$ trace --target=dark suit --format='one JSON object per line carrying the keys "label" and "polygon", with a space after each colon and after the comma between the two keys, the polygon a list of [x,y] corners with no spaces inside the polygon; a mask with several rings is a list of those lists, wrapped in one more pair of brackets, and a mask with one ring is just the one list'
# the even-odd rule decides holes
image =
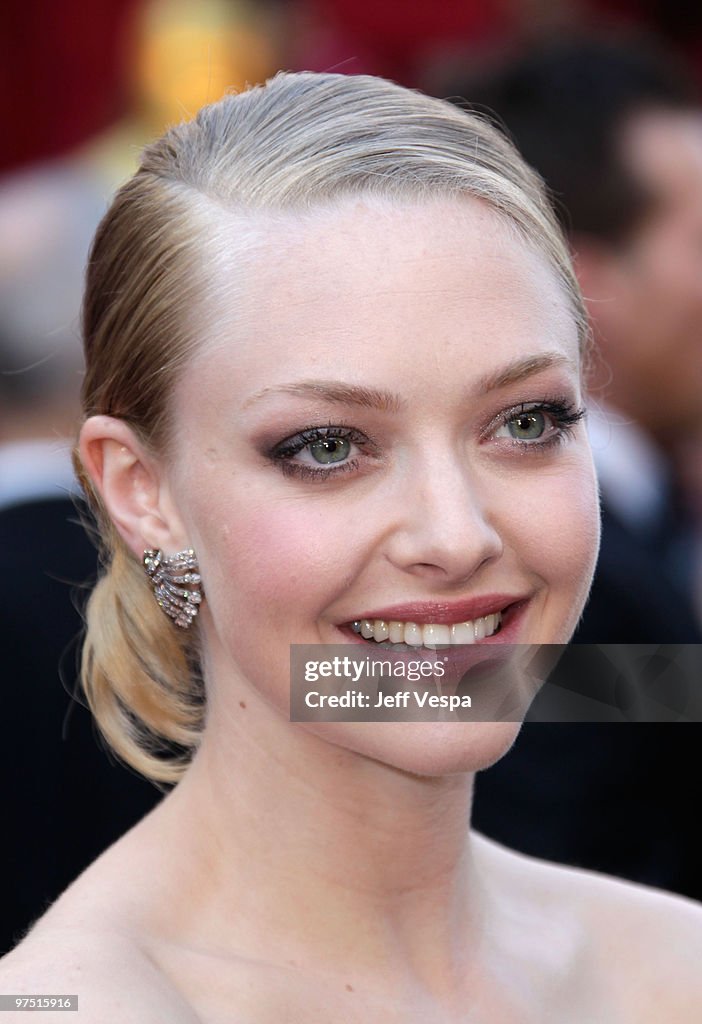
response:
{"label": "dark suit", "polygon": [[32,501],[0,510],[0,678],[4,729],[0,749],[0,784],[4,842],[0,854],[0,954],[8,950],[57,895],[104,849],[154,805],[161,795],[155,788],[107,756],[88,712],[68,695],[74,692],[82,621],[75,604],[82,605],[88,591],[74,586],[95,578],[96,554],[78,520],[78,512],[70,500]]}
{"label": "dark suit", "polygon": [[[702,846],[697,820],[701,792],[699,755],[702,727],[697,724],[645,724],[641,721],[615,724],[548,724],[527,721],[509,755],[477,779],[473,821],[475,827],[500,841],[536,856],[588,867],[702,898]],[[601,552],[590,599],[573,642],[581,644],[702,643],[702,638],[688,597],[667,572],[657,546],[644,544],[605,508]],[[575,649],[567,653],[557,670],[561,679],[582,670],[583,655]]]}

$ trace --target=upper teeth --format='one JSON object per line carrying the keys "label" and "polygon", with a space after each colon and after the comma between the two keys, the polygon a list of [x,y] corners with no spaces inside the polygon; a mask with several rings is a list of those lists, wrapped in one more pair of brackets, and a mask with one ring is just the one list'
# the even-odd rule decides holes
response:
{"label": "upper teeth", "polygon": [[420,624],[390,620],[357,620],[352,623],[353,630],[367,639],[381,643],[388,640],[392,643],[402,643],[412,646],[421,646],[434,649],[438,646],[454,644],[471,644],[495,633],[500,626],[502,617],[501,612],[497,612],[470,621],[453,624]]}

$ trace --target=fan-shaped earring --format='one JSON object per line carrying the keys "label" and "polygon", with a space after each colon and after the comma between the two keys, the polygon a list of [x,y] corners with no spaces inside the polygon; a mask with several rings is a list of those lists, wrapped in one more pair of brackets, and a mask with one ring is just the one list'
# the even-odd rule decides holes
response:
{"label": "fan-shaped earring", "polygon": [[201,579],[197,558],[193,549],[187,549],[165,558],[162,550],[144,550],[143,562],[144,568],[151,582],[156,600],[165,613],[181,628],[188,629],[197,615],[202,598]]}

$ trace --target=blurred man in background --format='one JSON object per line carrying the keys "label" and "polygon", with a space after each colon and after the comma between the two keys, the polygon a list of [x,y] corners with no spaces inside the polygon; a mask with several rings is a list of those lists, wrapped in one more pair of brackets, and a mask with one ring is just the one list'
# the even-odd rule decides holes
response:
{"label": "blurred man in background", "polygon": [[[576,644],[696,644],[702,641],[693,601],[693,530],[673,467],[676,450],[702,432],[702,120],[695,93],[675,67],[646,46],[581,40],[560,42],[523,57],[487,82],[445,83],[445,92],[467,97],[471,106],[494,112],[528,160],[544,176],[575,252],[576,269],[591,315],[596,348],[590,381],[589,426],[602,492],[603,532],[601,553],[591,597],[575,639]],[[700,791],[697,755],[690,743],[699,739],[699,726],[637,724],[526,726],[511,755],[478,781],[475,826],[535,855],[564,860],[701,896],[698,866],[702,851],[693,822]],[[560,669],[572,675],[590,662],[575,648]]]}
{"label": "blurred man in background", "polygon": [[702,430],[702,116],[690,87],[674,67],[646,50],[593,42],[563,43],[519,62],[485,90],[485,104],[495,110],[525,155],[550,186],[574,250],[578,275],[588,305],[599,355],[591,379],[590,431],[603,497],[603,552],[593,594],[576,642],[693,642],[696,638],[690,605],[691,527],[672,469],[675,450]]}

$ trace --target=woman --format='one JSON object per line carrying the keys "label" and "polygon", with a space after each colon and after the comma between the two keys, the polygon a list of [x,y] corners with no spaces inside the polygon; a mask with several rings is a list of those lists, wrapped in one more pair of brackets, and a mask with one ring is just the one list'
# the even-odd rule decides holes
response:
{"label": "woman", "polygon": [[509,750],[519,726],[508,722],[289,722],[289,657],[291,644],[343,644],[364,653],[380,642],[424,648],[427,643],[565,643],[573,632],[589,591],[599,537],[596,483],[582,417],[585,318],[568,257],[537,179],[496,131],[448,105],[373,78],[288,73],[208,108],[146,150],[140,170],[120,191],[99,230],[89,266],[84,322],[87,366],[78,466],[102,521],[110,566],[90,601],[84,681],[97,720],[113,747],[143,775],[176,785],[163,802],[76,881],[0,966],[2,990],[77,993],[84,1021],[559,1021],[698,1020],[701,911],[685,900],[514,854],[467,829],[474,776]]}

